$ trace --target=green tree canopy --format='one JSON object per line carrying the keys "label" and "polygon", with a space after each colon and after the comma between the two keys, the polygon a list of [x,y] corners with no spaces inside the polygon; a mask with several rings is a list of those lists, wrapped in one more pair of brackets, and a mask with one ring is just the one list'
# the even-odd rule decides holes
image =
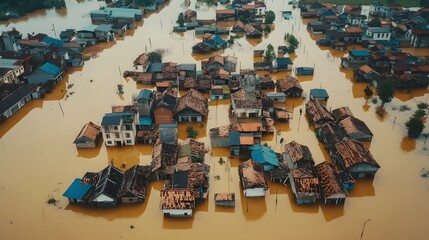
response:
{"label": "green tree canopy", "polygon": [[179,24],[180,27],[184,27],[184,15],[182,11],[180,14],[179,12],[178,18],[176,22],[178,24]]}
{"label": "green tree canopy", "polygon": [[422,120],[413,116],[413,117],[410,118],[408,122],[405,123],[406,127],[408,130],[408,136],[414,138],[418,138],[419,136],[422,132],[425,127]]}
{"label": "green tree canopy", "polygon": [[270,43],[267,47],[266,51],[265,52],[264,58],[264,62],[269,63],[270,63],[274,60],[276,56],[274,50],[274,48]]}
{"label": "green tree canopy", "polygon": [[390,79],[386,79],[377,87],[377,91],[380,99],[382,102],[381,108],[382,107],[384,110],[384,105],[387,103],[391,102],[394,96],[394,89],[392,81]]}
{"label": "green tree canopy", "polygon": [[290,53],[294,53],[297,48],[298,48],[299,44],[299,42],[294,35],[287,33],[284,38],[288,43],[289,46],[288,47],[287,52]]}
{"label": "green tree canopy", "polygon": [[272,24],[274,21],[276,17],[274,12],[272,11],[267,11],[265,17],[265,24]]}

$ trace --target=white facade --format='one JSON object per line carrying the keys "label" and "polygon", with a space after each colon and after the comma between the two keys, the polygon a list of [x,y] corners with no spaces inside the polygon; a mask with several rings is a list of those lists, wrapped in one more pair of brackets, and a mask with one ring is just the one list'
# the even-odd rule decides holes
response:
{"label": "white facade", "polygon": [[31,94],[30,92],[28,95],[23,98],[18,102],[11,107],[3,113],[2,114],[5,119],[10,117],[21,108],[29,101],[32,99]]}
{"label": "white facade", "polygon": [[260,7],[256,7],[255,12],[256,10],[256,15],[258,16],[265,15],[266,9],[266,7],[264,6],[258,6]]}
{"label": "white facade", "polygon": [[374,40],[383,41],[383,40],[388,41],[390,40],[391,36],[392,33],[390,29],[374,27],[375,28],[368,28],[366,34]]}
{"label": "white facade", "polygon": [[107,146],[120,146],[135,145],[136,128],[134,123],[125,124],[122,119],[119,125],[102,126],[102,132],[106,147]]}
{"label": "white facade", "polygon": [[252,188],[243,190],[243,193],[245,197],[260,197],[265,196],[266,192],[265,188],[261,187],[259,188]]}
{"label": "white facade", "polygon": [[5,75],[0,76],[0,83],[18,83],[20,82],[18,78],[20,76],[25,72],[24,67],[21,63],[21,65],[15,65],[16,61],[17,60],[7,59],[0,59],[0,68],[7,69],[9,70],[4,74]]}
{"label": "white facade", "polygon": [[241,118],[260,117],[262,113],[262,109],[249,109],[239,108],[235,108],[232,112],[236,117]]}
{"label": "white facade", "polygon": [[192,217],[193,211],[192,209],[163,209],[164,216],[173,217]]}

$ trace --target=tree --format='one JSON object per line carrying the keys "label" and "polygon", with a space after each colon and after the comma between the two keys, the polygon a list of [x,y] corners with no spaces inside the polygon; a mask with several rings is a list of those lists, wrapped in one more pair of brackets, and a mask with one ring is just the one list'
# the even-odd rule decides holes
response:
{"label": "tree", "polygon": [[406,127],[408,130],[408,136],[414,138],[418,138],[419,136],[422,132],[425,127],[422,120],[423,119],[417,118],[413,116],[413,117],[410,118],[409,121],[405,123]]}
{"label": "tree", "polygon": [[420,6],[423,7],[429,7],[429,0],[420,0]]}
{"label": "tree", "polygon": [[264,62],[269,63],[270,63],[274,60],[276,56],[274,50],[274,48],[270,43],[267,47],[266,51],[265,52],[264,58]]}
{"label": "tree", "polygon": [[267,11],[265,17],[265,24],[272,24],[274,21],[276,17],[274,12],[272,11]]}
{"label": "tree", "polygon": [[368,97],[372,96],[373,94],[373,90],[367,85],[365,89],[364,90],[365,96]]}
{"label": "tree", "polygon": [[182,11],[181,13],[179,13],[176,23],[179,24],[180,27],[184,27],[184,15]]}
{"label": "tree", "polygon": [[290,55],[290,53],[294,53],[297,48],[298,48],[299,44],[299,42],[294,35],[287,33],[284,38],[287,42],[289,46],[288,45],[287,51]]}
{"label": "tree", "polygon": [[149,61],[152,63],[161,63],[162,61],[162,52],[160,51],[153,51],[155,52],[151,52],[147,55],[149,55]]}
{"label": "tree", "polygon": [[244,23],[242,24],[246,24],[250,22],[250,20],[249,16],[245,15],[241,15],[238,19],[240,21]]}
{"label": "tree", "polygon": [[270,33],[271,32],[271,28],[270,25],[266,24],[264,28],[264,32],[266,33]]}
{"label": "tree", "polygon": [[392,81],[389,79],[388,79],[384,81],[377,87],[377,91],[380,99],[382,101],[381,108],[384,109],[384,105],[387,103],[391,102],[394,96],[394,89]]}

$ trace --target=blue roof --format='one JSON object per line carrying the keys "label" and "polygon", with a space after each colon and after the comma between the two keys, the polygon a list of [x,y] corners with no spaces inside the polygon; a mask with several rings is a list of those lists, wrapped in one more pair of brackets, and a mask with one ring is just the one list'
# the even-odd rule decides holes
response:
{"label": "blue roof", "polygon": [[146,71],[151,73],[156,72],[162,72],[163,68],[163,64],[161,63],[151,63],[149,66],[148,70]]}
{"label": "blue roof", "polygon": [[48,43],[48,44],[56,46],[61,47],[64,45],[64,42],[58,39],[57,39],[50,37],[46,37],[42,39],[42,42]]}
{"label": "blue roof", "polygon": [[149,99],[151,97],[152,93],[153,92],[147,89],[142,89],[139,93],[138,98],[141,99]]}
{"label": "blue roof", "polygon": [[292,60],[289,58],[276,58],[277,62],[277,64],[292,64]]}
{"label": "blue roof", "polygon": [[226,41],[222,39],[222,38],[217,35],[216,35],[211,38],[214,42],[215,42],[219,44],[224,44]]}
{"label": "blue roof", "polygon": [[373,27],[368,29],[370,30],[370,31],[374,33],[391,33],[391,29],[387,28]]}
{"label": "blue roof", "polygon": [[83,200],[83,199],[88,192],[93,186],[92,184],[87,184],[81,183],[81,179],[80,178],[76,178],[63,195],[65,197],[78,200]]}
{"label": "blue roof", "polygon": [[240,136],[239,132],[230,132],[229,135],[229,143],[230,147],[232,145],[240,145]]}
{"label": "blue roof", "polygon": [[147,126],[151,126],[152,124],[152,118],[148,117],[141,117],[139,120],[139,125]]}
{"label": "blue roof", "polygon": [[313,96],[315,98],[329,98],[329,96],[326,90],[324,89],[311,89],[310,92],[310,96]]}
{"label": "blue roof", "polygon": [[265,146],[264,146],[257,144],[249,148],[252,150],[251,155],[252,160],[261,164],[265,164],[266,163],[270,164],[274,166],[279,166],[279,162],[277,156],[273,150]]}
{"label": "blue roof", "polygon": [[368,51],[369,50],[351,50],[350,54],[353,56],[360,57],[369,57],[370,55]]}
{"label": "blue roof", "polygon": [[125,117],[129,116],[132,117],[134,113],[130,112],[116,112],[114,113],[106,113],[103,118],[101,124],[103,126],[115,125],[119,125],[121,121],[122,118]]}
{"label": "blue roof", "polygon": [[55,75],[59,74],[61,72],[61,68],[54,64],[49,62],[46,62],[46,63],[42,65],[39,69],[44,71],[45,72],[49,73],[47,74]]}

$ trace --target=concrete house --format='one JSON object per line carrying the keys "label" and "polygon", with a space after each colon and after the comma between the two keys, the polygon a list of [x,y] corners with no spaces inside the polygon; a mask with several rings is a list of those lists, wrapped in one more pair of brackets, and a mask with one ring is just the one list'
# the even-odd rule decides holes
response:
{"label": "concrete house", "polygon": [[87,122],[83,127],[78,135],[74,141],[74,145],[75,143],[77,148],[96,148],[101,136],[101,127],[97,125],[92,122]]}
{"label": "concrete house", "polygon": [[114,31],[111,24],[102,24],[100,25],[92,25],[86,26],[81,28],[76,31],[78,39],[87,40],[91,41],[91,43],[95,44],[95,42],[107,42],[115,40]]}
{"label": "concrete house", "polygon": [[302,145],[294,141],[292,141],[284,146],[283,158],[284,160],[287,164],[289,169],[307,168],[311,168],[313,167],[315,163],[311,153],[308,147],[304,145]]}
{"label": "concrete house", "polygon": [[109,113],[105,114],[103,118],[101,123],[103,136],[106,146],[120,146],[135,145],[136,129],[135,118],[135,114],[132,112],[115,112],[113,113]]}
{"label": "concrete house", "polygon": [[0,58],[0,84],[3,83],[20,83],[20,76],[22,76],[23,75],[25,71],[24,66],[20,60],[14,59],[10,59]]}
{"label": "concrete house", "polygon": [[341,142],[336,144],[330,151],[330,154],[334,162],[342,169],[349,172],[354,178],[374,177],[380,166],[373,157],[369,150],[360,142],[350,139],[346,139]]}
{"label": "concrete house", "polygon": [[250,159],[246,161],[241,163],[240,163],[238,168],[240,180],[243,191],[244,197],[259,197],[265,196],[267,189],[268,191],[268,186],[266,183],[264,176],[264,169],[262,165]]}
{"label": "concrete house", "polygon": [[418,48],[422,48],[429,47],[429,25],[425,25],[427,26],[414,28],[408,31],[411,33],[407,34],[410,36],[411,41],[410,45],[413,47]]}
{"label": "concrete house", "polygon": [[346,58],[341,58],[341,66],[345,68],[356,68],[369,63],[371,55],[369,54],[368,50],[351,50]]}
{"label": "concrete house", "polygon": [[195,194],[193,189],[183,188],[184,189],[174,188],[162,188],[160,192],[160,207],[165,217],[192,217],[193,211],[195,207]]}
{"label": "concrete house", "polygon": [[232,113],[239,118],[251,118],[260,117],[262,113],[262,103],[261,99],[257,99],[256,95],[252,93],[248,92],[243,89],[241,89],[241,90],[232,94],[231,93],[231,97]]}
{"label": "concrete house", "polygon": [[368,37],[373,40],[378,41],[390,41],[392,35],[392,31],[390,28],[376,27],[368,27],[366,33],[367,37]]}

